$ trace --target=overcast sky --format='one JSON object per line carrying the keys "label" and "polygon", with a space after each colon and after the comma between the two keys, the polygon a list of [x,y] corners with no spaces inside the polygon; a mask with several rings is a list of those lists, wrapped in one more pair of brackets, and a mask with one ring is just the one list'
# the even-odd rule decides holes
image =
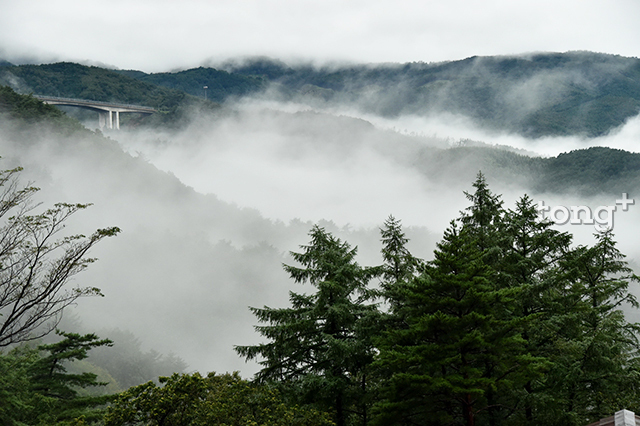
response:
{"label": "overcast sky", "polygon": [[153,72],[198,66],[208,60],[220,61],[233,56],[266,55],[287,60],[298,58],[320,61],[343,60],[358,62],[395,62],[456,60],[475,55],[499,55],[543,51],[585,50],[640,57],[640,0],[393,0],[208,0],[81,0],[0,0],[0,57],[17,62],[28,60],[47,62],[62,60],[109,65],[124,69],[137,69]]}

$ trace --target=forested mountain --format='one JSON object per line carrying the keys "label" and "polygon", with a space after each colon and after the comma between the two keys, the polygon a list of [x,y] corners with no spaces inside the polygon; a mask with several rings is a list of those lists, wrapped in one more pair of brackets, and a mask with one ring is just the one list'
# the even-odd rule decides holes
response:
{"label": "forested mountain", "polygon": [[473,57],[457,61],[433,63],[327,65],[323,66],[298,64],[288,65],[281,61],[265,58],[232,61],[219,65],[218,69],[202,67],[177,72],[149,73],[134,70],[118,71],[67,63],[43,65],[3,66],[0,72],[0,83],[11,86],[22,93],[27,93],[139,104],[170,110],[204,97],[207,85],[207,98],[220,103],[227,99],[259,94],[270,87],[269,97],[279,100],[294,100],[315,107],[342,105],[385,117],[395,117],[408,114],[427,116],[442,114],[456,114],[470,118],[485,128],[517,133],[527,137],[578,135],[588,137],[602,136],[640,112],[640,59],[588,52],[563,53],[542,53],[517,56]]}
{"label": "forested mountain", "polygon": [[218,102],[223,102],[229,97],[233,96],[237,97],[251,94],[266,89],[267,81],[261,77],[247,76],[210,68],[200,67],[199,68],[176,72],[157,73],[149,74],[138,71],[117,71],[120,73],[129,76],[147,83],[179,90],[194,96],[203,97],[206,91],[207,99]]}
{"label": "forested mountain", "polygon": [[[8,66],[0,68],[0,84],[11,87],[19,93],[72,98],[148,106],[158,109],[159,113],[144,120],[150,125],[183,123],[187,121],[186,111],[195,106],[203,107],[201,99],[189,95],[183,91],[143,82],[112,70],[91,66],[62,62],[53,64],[39,65]],[[216,109],[218,104],[207,103],[205,108]]]}
{"label": "forested mountain", "polygon": [[185,97],[181,92],[168,90],[157,85],[147,84],[110,70],[93,66],[88,66],[72,63],[61,62],[52,64],[40,65],[25,65],[2,68],[2,77],[5,83],[22,93],[31,93],[47,96],[56,96],[110,102],[145,105],[160,108],[167,103],[166,98]]}
{"label": "forested mountain", "polygon": [[[302,134],[315,139],[329,138],[345,147],[353,144],[352,135],[359,134],[368,137],[371,145],[411,167],[416,168],[428,178],[442,183],[451,181],[468,182],[478,170],[483,170],[489,178],[502,182],[510,182],[535,193],[570,193],[577,192],[583,195],[593,195],[602,192],[623,192],[640,179],[640,155],[622,150],[600,147],[572,151],[549,158],[536,157],[474,141],[461,141],[451,148],[434,147],[431,139],[379,131],[369,122],[359,119],[307,112],[293,114],[270,112],[267,119],[278,125],[282,132],[292,135]],[[72,64],[55,64],[55,66],[19,67],[25,75],[39,75],[38,80],[31,76],[29,81],[46,81],[47,70],[58,70],[63,77],[65,68],[71,71],[68,77],[53,79],[61,81],[61,87],[67,87],[65,95],[82,98],[100,81],[103,73],[118,81],[122,77],[110,71]],[[77,129],[78,123],[62,114],[57,108],[45,105],[33,98],[20,95],[7,87],[0,89],[0,114],[34,121],[53,120],[71,129]],[[117,83],[127,89],[115,96],[122,103],[126,98],[131,102],[145,103],[142,89],[147,88],[148,84],[131,80]],[[175,98],[188,96],[175,91],[154,86],[159,98],[168,93]],[[71,85],[71,80],[79,75],[86,75],[89,83],[82,80]],[[265,67],[260,69],[273,75],[274,71]],[[42,90],[46,92],[45,87],[55,87],[42,83]],[[178,116],[186,113],[187,109],[181,109]],[[180,119],[170,115],[173,122]],[[115,90],[116,86],[104,85]]]}
{"label": "forested mountain", "polygon": [[[316,68],[266,61],[227,66],[226,72],[203,68],[176,73],[148,74],[66,64],[0,67],[0,95],[0,150],[2,169],[15,168],[33,193],[40,186],[33,213],[55,203],[81,203],[87,215],[63,230],[75,235],[103,226],[116,226],[123,231],[96,249],[97,261],[77,278],[78,288],[90,288],[106,297],[83,299],[73,311],[81,318],[83,335],[67,333],[61,341],[0,354],[0,419],[27,424],[54,424],[79,419],[81,411],[69,410],[78,395],[61,385],[81,377],[90,386],[98,378],[70,369],[55,382],[43,371],[74,350],[79,362],[91,347],[93,371],[104,370],[107,379],[132,388],[118,396],[105,420],[110,426],[170,420],[178,424],[370,424],[583,425],[625,405],[636,409],[639,393],[631,379],[639,374],[637,328],[624,314],[637,314],[637,280],[609,232],[599,233],[593,246],[538,220],[533,196],[557,197],[564,206],[576,199],[585,203],[634,191],[640,181],[640,154],[603,147],[575,150],[547,158],[519,150],[468,140],[456,141],[381,129],[366,120],[322,108],[342,103],[385,115],[446,111],[468,114],[488,126],[513,130],[530,118],[548,130],[547,122],[533,118],[539,111],[567,111],[559,128],[568,135],[595,135],[583,120],[604,99],[613,109],[601,131],[634,108],[636,60],[593,54],[577,53],[510,58],[473,58],[455,63]],[[93,131],[28,93],[71,97],[102,96],[102,100],[163,105],[162,113],[186,119],[170,128],[151,126],[155,119],[117,131]],[[292,100],[320,108],[294,112],[232,103],[219,105],[203,99],[201,78],[220,78],[219,99],[252,94],[267,100]],[[134,387],[149,376],[183,370],[256,372],[256,363],[246,366],[233,350],[234,344],[243,358],[261,361],[263,369],[250,384],[235,374],[178,374]],[[633,210],[617,216],[621,238],[632,242],[631,262],[638,262],[633,225],[638,217]],[[521,121],[506,119],[502,114],[524,99],[532,100]],[[437,104],[422,103],[437,85],[447,93]],[[255,207],[294,207],[295,219]],[[399,211],[412,217],[412,226],[403,227],[391,215]],[[64,403],[48,391],[53,384],[71,397]],[[328,212],[352,214],[336,223]],[[489,189],[488,182],[501,194],[510,193],[508,203]],[[524,195],[512,210],[513,193]],[[87,396],[81,409],[99,401]]]}
{"label": "forested mountain", "polygon": [[414,163],[429,178],[443,183],[463,179],[468,180],[474,170],[485,170],[492,180],[498,182],[509,182],[523,188],[534,194],[548,193],[565,194],[577,193],[583,196],[590,196],[602,193],[616,193],[627,192],[640,182],[640,154],[606,147],[594,147],[567,152],[554,157],[532,157],[493,147],[461,146],[454,148],[432,152],[425,150],[419,154]]}
{"label": "forested mountain", "polygon": [[300,96],[308,100],[354,104],[366,111],[386,116],[409,114],[425,115],[445,112],[467,116],[486,127],[511,131],[530,137],[577,134],[592,137],[604,134],[640,112],[640,59],[585,52],[545,53],[518,56],[476,57],[442,63],[424,63],[317,66],[307,65],[289,66],[281,62],[263,58],[227,64],[223,68],[243,75],[262,76],[280,85],[284,96]]}

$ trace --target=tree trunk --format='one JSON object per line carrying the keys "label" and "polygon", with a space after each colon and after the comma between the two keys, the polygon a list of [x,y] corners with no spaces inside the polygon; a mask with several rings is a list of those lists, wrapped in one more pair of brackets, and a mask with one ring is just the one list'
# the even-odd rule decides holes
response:
{"label": "tree trunk", "polygon": [[336,398],[336,426],[345,426],[344,410],[343,405],[343,399],[341,394],[339,393]]}
{"label": "tree trunk", "polygon": [[475,420],[472,403],[472,398],[470,394],[465,395],[465,400],[463,404],[463,413],[465,424],[467,426],[475,426]]}
{"label": "tree trunk", "polygon": [[[525,409],[525,414],[528,424],[532,424],[533,418],[533,411],[531,403],[530,398],[528,398]],[[529,396],[531,396],[533,392],[532,385],[531,381],[528,381],[525,385],[525,390]]]}

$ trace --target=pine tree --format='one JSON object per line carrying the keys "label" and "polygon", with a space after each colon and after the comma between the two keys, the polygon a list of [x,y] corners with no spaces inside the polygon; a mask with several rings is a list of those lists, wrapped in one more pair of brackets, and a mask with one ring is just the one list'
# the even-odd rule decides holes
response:
{"label": "pine tree", "polygon": [[483,252],[483,256],[490,257],[494,263],[496,254],[495,250],[498,245],[497,239],[501,235],[497,232],[500,225],[504,214],[503,203],[501,196],[493,193],[489,188],[484,175],[480,171],[472,185],[476,189],[473,193],[464,191],[464,194],[471,203],[471,205],[461,212],[460,221],[467,228],[467,232],[475,236],[478,249]]}
{"label": "pine tree", "polygon": [[97,386],[103,386],[108,383],[98,382],[95,374],[86,372],[78,374],[67,373],[66,363],[77,360],[82,360],[88,357],[87,352],[93,348],[103,346],[109,346],[113,343],[107,339],[100,339],[94,334],[78,335],[80,334],[55,331],[65,339],[51,344],[40,345],[37,349],[45,353],[29,367],[29,374],[31,385],[31,391],[39,397],[33,411],[41,423],[52,424],[59,422],[82,418],[87,421],[94,421],[101,418],[103,413],[93,409],[108,402],[112,396],[80,396],[78,390]]}
{"label": "pine tree", "polygon": [[478,417],[488,409],[487,390],[497,390],[510,386],[512,376],[526,368],[529,360],[522,352],[522,342],[518,332],[518,323],[507,315],[514,303],[514,292],[509,289],[496,289],[494,284],[495,272],[485,261],[483,252],[479,250],[475,233],[453,222],[434,252],[435,260],[428,262],[423,274],[408,287],[405,303],[407,328],[389,331],[380,347],[380,354],[376,365],[388,375],[382,393],[384,399],[377,406],[379,423],[416,424],[454,424],[475,425]]}
{"label": "pine tree", "polygon": [[269,324],[257,326],[256,330],[270,341],[256,346],[236,346],[236,352],[248,359],[258,359],[263,368],[255,375],[258,381],[274,380],[297,386],[302,395],[314,402],[324,404],[334,410],[337,426],[345,425],[350,414],[356,412],[362,417],[364,423],[367,416],[362,400],[366,391],[367,369],[373,358],[371,337],[362,332],[359,322],[376,310],[375,305],[369,303],[374,294],[367,286],[368,281],[377,273],[377,269],[361,267],[355,260],[357,250],[326,232],[323,228],[316,226],[310,232],[311,242],[299,253],[291,253],[293,257],[302,267],[283,265],[296,283],[310,283],[317,291],[310,295],[290,292],[291,308],[250,308],[260,322]]}
{"label": "pine tree", "polygon": [[559,264],[569,254],[572,237],[569,233],[553,230],[551,221],[541,220],[537,209],[530,197],[525,195],[517,201],[515,209],[507,211],[501,227],[503,258],[498,266],[499,274],[499,286],[520,289],[512,315],[521,320],[521,333],[527,352],[539,361],[534,365],[537,373],[526,382],[521,390],[515,389],[507,395],[501,395],[501,403],[510,406],[520,405],[524,410],[517,410],[515,416],[519,423],[539,424],[546,421],[537,418],[541,411],[549,413],[551,409],[544,391],[547,385],[543,379],[543,374],[550,367],[559,336],[572,315],[571,301],[563,297],[563,272]]}
{"label": "pine tree", "polygon": [[622,306],[638,308],[638,302],[628,288],[631,283],[637,284],[640,280],[633,272],[616,246],[611,229],[596,233],[596,244],[591,247],[577,247],[563,266],[567,269],[569,287],[567,291],[576,305],[573,327],[565,331],[566,348],[571,356],[564,356],[558,363],[558,369],[563,372],[562,383],[555,386],[556,399],[562,403],[564,410],[575,413],[576,424],[595,421],[623,407],[636,406],[640,394],[637,382],[640,375],[638,354],[640,347],[638,336],[640,325],[635,323],[627,323]]}
{"label": "pine tree", "polygon": [[390,215],[384,223],[384,227],[380,229],[383,247],[381,251],[383,259],[383,264],[381,268],[381,282],[382,296],[389,302],[392,313],[400,308],[399,301],[404,288],[416,275],[418,271],[423,264],[422,260],[417,258],[412,255],[406,246],[409,241],[402,229],[401,222]]}

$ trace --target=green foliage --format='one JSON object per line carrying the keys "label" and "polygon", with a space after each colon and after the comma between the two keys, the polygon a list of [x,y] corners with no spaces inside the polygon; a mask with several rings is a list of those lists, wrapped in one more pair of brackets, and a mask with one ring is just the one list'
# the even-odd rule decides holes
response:
{"label": "green foliage", "polygon": [[[293,257],[306,268],[284,266],[296,282],[308,282],[318,290],[314,295],[291,294],[291,309],[251,309],[264,324],[255,328],[269,341],[260,345],[236,347],[242,356],[259,359],[263,367],[256,377],[261,382],[275,381],[284,391],[302,396],[312,393],[315,398],[297,399],[330,408],[338,424],[425,425],[581,425],[603,418],[622,408],[635,408],[640,397],[639,325],[627,322],[620,307],[639,308],[628,287],[639,282],[617,249],[610,230],[598,233],[594,247],[571,247],[572,235],[554,230],[550,222],[541,219],[531,199],[525,194],[512,209],[505,210],[500,196],[491,192],[481,172],[473,183],[474,192],[465,193],[471,204],[447,229],[430,262],[423,262],[411,254],[399,221],[390,216],[381,230],[383,265],[362,270],[355,262],[355,251],[317,226],[311,230],[311,243]],[[366,277],[380,277],[380,295],[388,304],[387,312],[379,312],[366,296],[346,302],[342,297],[364,287]],[[333,394],[335,402],[322,397]]]}
{"label": "green foliage", "polygon": [[34,208],[30,200],[38,189],[30,186],[21,187],[17,179],[21,168],[0,171],[0,217],[6,218],[0,229],[0,347],[41,337],[52,331],[60,320],[63,309],[83,296],[101,295],[100,290],[92,287],[64,288],[68,280],[83,270],[96,259],[87,256],[90,249],[104,238],[116,235],[120,230],[115,227],[96,230],[89,238],[82,234],[58,237],[66,222],[73,214],[86,208],[88,204],[75,204],[59,203],[39,214],[30,214]]}
{"label": "green foliage", "polygon": [[5,425],[64,425],[93,423],[102,419],[103,412],[95,407],[103,406],[112,398],[108,395],[96,396],[82,395],[79,390],[106,385],[96,380],[96,375],[91,373],[71,374],[66,371],[70,362],[86,359],[89,350],[96,347],[110,344],[109,340],[100,340],[94,334],[80,335],[71,333],[57,332],[64,338],[58,342],[39,346],[36,350],[23,345],[5,354],[0,354],[0,369],[3,373],[0,377],[0,422]]}
{"label": "green foliage", "polygon": [[[638,359],[640,325],[627,322],[620,308],[624,305],[630,308],[638,308],[638,301],[629,291],[629,283],[638,283],[639,279],[627,265],[622,254],[616,249],[611,230],[596,233],[596,244],[591,247],[578,247],[570,252],[561,264],[566,273],[566,293],[572,308],[568,320],[554,343],[559,345],[556,364],[548,377],[547,385],[554,396],[555,409],[574,413],[581,422],[598,420],[623,407],[637,406],[638,394],[637,378],[640,374]],[[552,411],[554,404],[547,408]]]}
{"label": "green foliage", "polygon": [[216,102],[222,102],[231,97],[243,96],[263,90],[266,86],[266,81],[261,78],[230,73],[210,68],[199,67],[194,69],[171,73],[162,73],[148,74],[137,72],[119,71],[121,73],[150,84],[179,90],[197,97],[205,97],[205,90],[207,99]]}
{"label": "green foliage", "polygon": [[528,355],[518,331],[522,320],[511,315],[520,294],[520,289],[499,286],[495,266],[500,260],[500,254],[493,249],[500,241],[497,230],[501,223],[501,201],[488,190],[483,176],[479,175],[474,185],[476,192],[466,194],[472,203],[460,220],[462,226],[453,221],[436,251],[434,260],[427,263],[421,275],[414,279],[403,294],[398,311],[407,327],[388,330],[379,343],[380,354],[376,364],[384,379],[381,391],[382,398],[377,407],[377,421],[383,424],[391,421],[401,424],[437,424],[450,423],[475,424],[480,413],[494,421],[502,415],[498,410],[498,395],[526,381],[532,373],[536,359]]}
{"label": "green foliage", "polygon": [[406,286],[415,276],[417,272],[423,265],[423,261],[413,256],[406,246],[409,241],[402,230],[401,222],[392,216],[389,216],[380,231],[383,247],[381,251],[383,259],[383,264],[381,268],[381,284],[382,294],[391,305],[392,312],[399,307],[398,303]]}
{"label": "green foliage", "polygon": [[516,132],[529,137],[578,134],[590,137],[600,136],[621,125],[640,111],[640,59],[584,52],[559,53],[544,53],[519,57],[473,57],[457,61],[430,64],[424,63],[361,65],[319,68],[311,65],[288,66],[281,62],[260,58],[239,64],[230,64],[228,68],[238,74],[264,77],[284,88],[283,95],[300,97],[310,103],[321,101],[350,102],[367,111],[391,117],[407,114],[424,114],[446,112],[470,117],[483,126]]}
{"label": "green foliage", "polygon": [[270,425],[277,426],[294,425],[327,426],[331,425],[327,414],[311,409],[288,405],[276,389],[267,385],[260,385],[241,379],[237,373],[220,375],[211,372],[206,378],[197,373],[191,375],[183,374],[174,374],[169,377],[160,377],[161,387],[151,382],[131,388],[119,395],[107,412],[105,419],[105,426],[120,426],[141,424],[162,426],[213,425]]}
{"label": "green foliage", "polygon": [[71,421],[82,417],[86,421],[95,421],[101,419],[103,412],[90,409],[106,404],[112,398],[109,396],[82,396],[78,395],[78,389],[107,385],[97,381],[97,374],[85,372],[80,374],[67,373],[66,362],[87,359],[87,352],[93,348],[113,344],[109,339],[100,340],[95,334],[82,335],[57,331],[57,333],[65,338],[53,344],[40,345],[37,350],[46,353],[29,366],[28,372],[31,380],[31,390],[39,397],[33,411],[37,414],[38,422],[50,424],[62,421]]}
{"label": "green foliage", "polygon": [[28,372],[29,366],[33,364],[38,358],[38,352],[25,347],[21,347],[12,351],[7,354],[0,354],[0,423],[4,425],[10,426],[22,424],[25,418],[29,417],[29,413],[33,410],[36,397],[31,390],[31,383],[30,376]]}
{"label": "green foliage", "polygon": [[290,293],[291,308],[250,308],[260,321],[269,324],[256,327],[257,331],[270,341],[256,346],[237,346],[235,351],[248,359],[259,359],[263,369],[256,375],[259,381],[273,380],[293,384],[300,394],[303,401],[315,402],[333,410],[338,425],[344,425],[349,412],[353,411],[366,418],[366,408],[363,404],[366,392],[367,369],[373,358],[373,350],[370,336],[364,335],[364,329],[360,327],[361,321],[376,312],[375,306],[367,303],[373,296],[373,292],[367,288],[367,283],[379,271],[375,268],[363,268],[355,262],[356,250],[328,233],[322,228],[316,226],[310,231],[311,241],[301,253],[291,253],[293,258],[304,267],[283,266],[294,281],[300,283],[307,282],[318,290],[313,295]]}
{"label": "green foliage", "polygon": [[504,211],[500,199],[489,191],[483,176],[479,175],[474,184],[475,192],[466,194],[472,204],[446,232],[436,251],[434,260],[427,263],[422,274],[407,285],[396,302],[396,315],[404,325],[387,329],[378,342],[379,355],[374,364],[381,380],[380,397],[375,406],[375,422],[381,424],[400,424],[579,425],[598,420],[624,407],[631,407],[638,399],[638,325],[627,323],[620,308],[624,304],[637,308],[637,301],[629,292],[629,284],[638,280],[617,250],[610,231],[599,233],[595,246],[571,248],[571,235],[552,230],[550,222],[540,220],[531,199],[524,195],[514,210]]}

